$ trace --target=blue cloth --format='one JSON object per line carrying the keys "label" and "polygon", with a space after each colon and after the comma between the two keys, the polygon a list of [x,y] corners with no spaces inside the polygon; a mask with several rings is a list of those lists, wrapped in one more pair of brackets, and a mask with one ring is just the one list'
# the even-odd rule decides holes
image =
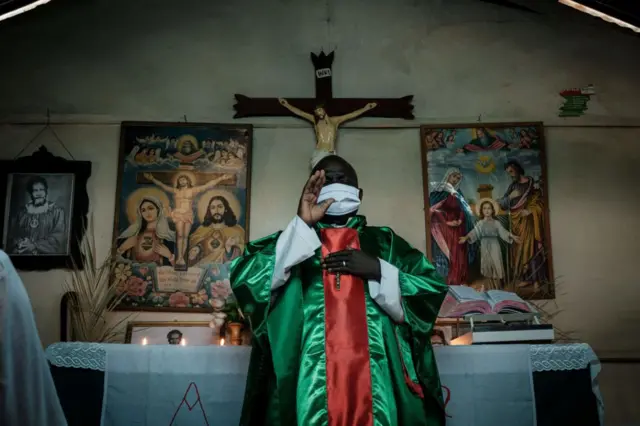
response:
{"label": "blue cloth", "polygon": [[0,250],[0,426],[66,426],[67,422],[63,413],[36,326],[29,298],[22,282],[9,258],[4,252]]}
{"label": "blue cloth", "polygon": [[103,407],[102,426],[144,425],[193,426],[237,426],[240,420],[250,353],[250,347],[216,346],[189,347],[166,345],[114,345],[103,345],[106,352],[105,388]]}

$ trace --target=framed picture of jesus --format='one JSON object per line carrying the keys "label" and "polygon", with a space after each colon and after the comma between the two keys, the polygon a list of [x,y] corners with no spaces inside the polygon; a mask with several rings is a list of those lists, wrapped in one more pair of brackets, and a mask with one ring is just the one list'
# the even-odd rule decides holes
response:
{"label": "framed picture of jesus", "polygon": [[541,123],[507,123],[420,126],[428,256],[449,285],[468,285],[480,290],[498,289],[515,292],[526,299],[549,299],[555,297],[549,224],[549,213],[543,128]]}
{"label": "framed picture of jesus", "polygon": [[228,277],[228,263],[242,254],[248,237],[249,225],[250,177],[252,130],[251,125],[237,125],[174,123],[124,122],[122,126],[118,183],[118,193],[114,229],[114,247],[117,264],[114,276],[119,292],[127,292],[117,308],[123,310],[151,310],[205,312],[224,310],[227,304],[234,303]]}

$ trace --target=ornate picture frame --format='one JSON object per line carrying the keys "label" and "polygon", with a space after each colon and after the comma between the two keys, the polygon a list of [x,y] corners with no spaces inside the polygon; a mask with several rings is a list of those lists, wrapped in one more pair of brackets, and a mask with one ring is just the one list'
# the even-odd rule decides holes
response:
{"label": "ornate picture frame", "polygon": [[420,137],[425,207],[425,224],[428,256],[438,271],[449,285],[470,285],[479,290],[501,289],[514,292],[526,299],[551,299],[556,297],[552,261],[544,133],[542,122],[529,123],[486,123],[427,125],[421,126]]}
{"label": "ornate picture frame", "polygon": [[177,345],[204,346],[217,344],[217,340],[213,335],[213,331],[209,326],[209,322],[204,321],[182,322],[173,321],[145,322],[132,321],[127,324],[125,339],[125,344],[135,344],[154,345],[158,344],[167,345]]}
{"label": "ornate picture frame", "polygon": [[127,293],[116,309],[185,312],[207,312],[222,310],[234,302],[228,278],[228,263],[242,253],[248,238],[250,201],[252,126],[200,123],[122,122],[117,197],[114,225],[115,254],[118,263],[115,276],[119,291]]}
{"label": "ornate picture frame", "polygon": [[54,269],[84,268],[84,259],[79,246],[86,231],[89,200],[87,192],[87,183],[91,173],[91,161],[74,161],[52,155],[43,145],[30,156],[21,157],[12,161],[0,161],[0,197],[3,201],[0,205],[0,246],[9,256],[17,269],[28,271],[42,271]]}

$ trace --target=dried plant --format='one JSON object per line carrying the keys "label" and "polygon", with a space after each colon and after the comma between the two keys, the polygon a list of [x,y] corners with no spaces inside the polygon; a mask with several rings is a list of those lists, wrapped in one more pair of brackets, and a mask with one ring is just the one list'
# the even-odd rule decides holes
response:
{"label": "dried plant", "polygon": [[[565,343],[571,343],[579,340],[575,330],[564,330],[559,328],[555,325],[553,325],[553,320],[561,313],[564,311],[559,307],[555,299],[548,299],[544,300],[540,300],[530,301],[535,307],[539,313],[542,322],[548,324],[552,324],[553,326],[556,337],[556,342]],[[549,282],[548,284],[553,285],[555,289],[555,296],[561,295],[565,295],[566,293],[562,291],[562,285],[560,279],[556,278],[555,280]]]}
{"label": "dried plant", "polygon": [[[534,295],[539,295],[540,297],[553,296],[551,299],[540,299],[530,300],[531,303],[539,313],[541,322],[553,325],[557,343],[558,342],[573,342],[578,341],[575,330],[563,330],[554,325],[553,321],[563,310],[559,308],[555,298],[560,295],[565,295],[562,286],[561,277],[557,277],[545,281],[539,284],[539,288]],[[505,290],[514,292],[518,289],[519,284],[525,280],[521,273],[521,276],[517,276],[505,284]],[[548,254],[548,250],[543,250],[538,254],[544,259],[549,259]],[[537,268],[547,268],[546,262],[538,264]],[[539,270],[535,270],[532,275],[536,275]]]}
{"label": "dried plant", "polygon": [[109,324],[107,315],[112,312],[126,294],[120,287],[124,286],[125,282],[116,272],[117,264],[112,250],[102,262],[98,263],[93,224],[93,220],[90,220],[84,239],[79,242],[82,255],[84,256],[84,267],[80,268],[74,264],[69,277],[65,281],[63,287],[66,292],[71,292],[72,296],[69,300],[69,312],[72,338],[77,341],[106,343],[121,340],[121,326],[132,314],[126,316],[113,324]]}

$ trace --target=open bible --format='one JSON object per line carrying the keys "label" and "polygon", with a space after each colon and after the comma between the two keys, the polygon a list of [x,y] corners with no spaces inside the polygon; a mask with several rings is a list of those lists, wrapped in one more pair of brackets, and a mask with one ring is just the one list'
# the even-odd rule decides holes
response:
{"label": "open bible", "polygon": [[448,293],[440,309],[439,317],[443,317],[454,318],[472,314],[497,314],[520,313],[530,313],[535,311],[530,304],[526,302],[514,293],[498,290],[492,290],[484,292],[480,292],[470,287],[464,286],[457,286],[451,285],[449,289]]}

